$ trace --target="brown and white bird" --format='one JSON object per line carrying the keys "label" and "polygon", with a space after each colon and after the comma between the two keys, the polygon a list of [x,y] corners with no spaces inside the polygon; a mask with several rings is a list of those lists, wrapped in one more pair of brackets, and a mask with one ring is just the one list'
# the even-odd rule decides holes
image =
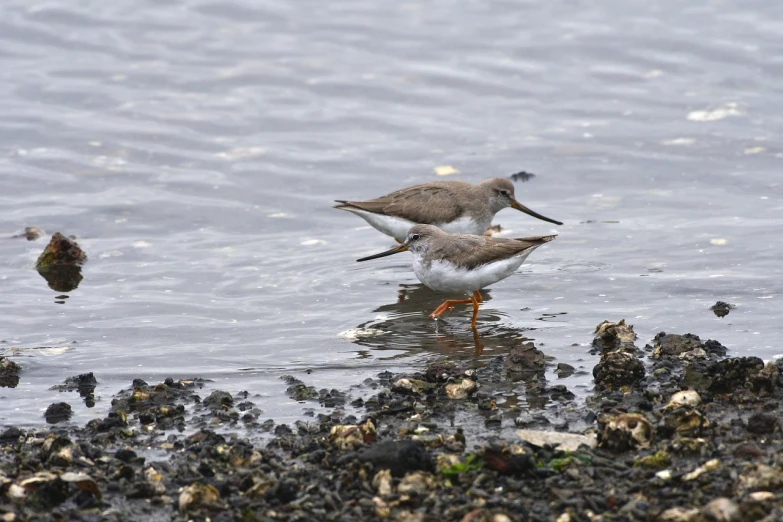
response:
{"label": "brown and white bird", "polygon": [[495,214],[505,208],[510,207],[542,220],[559,225],[563,223],[536,213],[515,200],[514,186],[510,180],[502,178],[492,178],[476,185],[458,181],[448,181],[432,182],[413,186],[367,201],[348,201],[338,200],[334,208],[345,210],[358,215],[379,231],[396,239],[401,242],[407,237],[408,231],[414,224],[429,224],[451,233],[483,234],[490,226]]}
{"label": "brown and white bird", "polygon": [[360,262],[387,256],[410,250],[413,255],[413,270],[417,278],[426,286],[436,291],[468,294],[469,299],[447,300],[430,314],[430,318],[437,318],[458,304],[473,304],[473,314],[471,326],[475,330],[479,304],[482,300],[480,290],[508,277],[517,270],[532,251],[543,244],[556,239],[555,235],[512,239],[508,238],[497,238],[468,234],[451,234],[431,225],[416,225],[410,228],[402,244],[385,252],[358,259]]}

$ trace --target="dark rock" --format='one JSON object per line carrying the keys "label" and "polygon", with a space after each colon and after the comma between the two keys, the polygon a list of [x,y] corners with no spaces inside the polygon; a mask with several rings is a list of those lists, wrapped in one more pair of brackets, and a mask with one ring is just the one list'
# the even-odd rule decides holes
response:
{"label": "dark rock", "polygon": [[79,395],[86,400],[84,401],[89,408],[95,406],[94,392],[98,383],[92,372],[88,373],[82,374],[66,378],[64,384],[54,386],[50,389],[60,391],[78,391]]}
{"label": "dark rock", "polygon": [[722,301],[718,301],[710,308],[716,316],[720,318],[724,317],[729,314],[730,310],[734,308],[734,305]]}
{"label": "dark rock", "polygon": [[593,346],[602,352],[613,351],[621,348],[631,353],[635,353],[636,349],[633,343],[637,338],[632,325],[626,324],[625,318],[616,323],[605,321],[596,326],[594,333]]}
{"label": "dark rock", "polygon": [[136,452],[130,449],[120,449],[115,452],[115,458],[123,462],[130,463],[134,461],[138,458]]}
{"label": "dark rock", "polygon": [[661,332],[654,337],[654,349],[653,358],[676,357],[684,353],[702,348],[702,344],[698,336],[691,334],[680,335],[678,334],[668,334]]}
{"label": "dark rock", "polygon": [[556,367],[555,372],[559,378],[566,378],[570,376],[575,372],[575,368],[569,364],[563,363],[558,363]]}
{"label": "dark rock", "polygon": [[0,356],[0,387],[15,388],[18,384],[20,379],[19,374],[21,371],[21,366],[15,362],[5,357]]}
{"label": "dark rock", "polygon": [[46,422],[52,424],[69,420],[72,415],[72,409],[70,405],[64,402],[51,404],[45,411],[44,415]]}
{"label": "dark rock", "polygon": [[407,472],[417,470],[430,471],[434,469],[433,459],[430,453],[421,442],[408,440],[396,441],[387,440],[374,445],[357,453],[350,454],[343,457],[337,463],[355,459],[370,463],[377,469],[389,469],[392,475],[399,477],[404,476]]}
{"label": "dark rock", "polygon": [[24,436],[24,432],[18,428],[14,427],[10,427],[0,434],[0,442],[5,443],[13,443],[19,441],[20,438]]}
{"label": "dark rock", "polygon": [[731,393],[742,387],[749,385],[753,389],[754,379],[764,368],[764,361],[757,357],[739,357],[735,358],[731,358],[716,362],[707,368],[706,374],[712,378],[712,382],[709,386],[709,390],[714,393]]}
{"label": "dark rock", "polygon": [[204,406],[214,410],[215,409],[220,409],[229,408],[233,406],[234,399],[228,392],[217,390],[211,393],[203,402]]}
{"label": "dark rock", "polygon": [[36,262],[36,269],[42,277],[46,279],[49,287],[58,292],[68,292],[77,288],[82,279],[81,266],[88,258],[76,242],[57,232],[52,237],[49,243]]}
{"label": "dark rock", "polygon": [[296,481],[289,479],[281,479],[276,482],[269,490],[267,490],[264,496],[267,501],[274,502],[281,504],[287,504],[296,499],[299,489],[299,487]]}
{"label": "dark rock", "polygon": [[513,348],[509,353],[504,362],[504,369],[508,372],[512,373],[539,372],[543,370],[546,362],[544,353],[537,349],[532,342],[528,342]]}
{"label": "dark rock", "polygon": [[765,454],[758,446],[751,442],[745,442],[736,446],[733,452],[733,454],[736,458],[751,461],[757,460],[763,458]]}
{"label": "dark rock", "polygon": [[710,354],[713,354],[719,356],[726,356],[727,352],[728,352],[727,348],[717,341],[713,340],[707,340],[704,344],[703,348]]}
{"label": "dark rock", "polygon": [[756,413],[749,418],[747,422],[747,429],[750,433],[761,434],[770,434],[774,432],[778,424],[778,417],[768,413]]}
{"label": "dark rock", "polygon": [[535,476],[535,472],[537,467],[533,455],[528,453],[516,455],[508,454],[495,448],[487,448],[482,457],[486,467],[504,475],[516,475]]}
{"label": "dark rock", "polygon": [[286,394],[295,401],[302,402],[309,400],[314,400],[319,398],[319,395],[315,388],[311,386],[306,386],[301,380],[289,375],[285,375],[281,377],[289,386],[286,390]]}
{"label": "dark rock", "polygon": [[432,383],[442,383],[447,381],[451,378],[463,376],[465,371],[465,367],[455,362],[447,360],[441,360],[428,364],[424,372],[426,381]]}
{"label": "dark rock", "polygon": [[594,367],[593,372],[595,383],[598,388],[609,389],[614,389],[626,386],[637,386],[641,380],[645,377],[645,371],[644,364],[635,356],[627,352],[620,350],[603,354],[598,364]]}
{"label": "dark rock", "polygon": [[535,174],[524,171],[520,171],[520,172],[510,175],[510,179],[515,182],[526,182],[535,177]]}

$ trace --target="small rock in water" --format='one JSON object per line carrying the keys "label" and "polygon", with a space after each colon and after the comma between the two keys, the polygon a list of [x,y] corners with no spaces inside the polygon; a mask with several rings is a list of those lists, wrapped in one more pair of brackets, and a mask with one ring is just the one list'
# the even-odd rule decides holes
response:
{"label": "small rock in water", "polygon": [[51,404],[45,411],[44,415],[46,422],[52,424],[69,420],[72,415],[72,409],[70,405],[64,402]]}
{"label": "small rock in water", "polygon": [[569,364],[563,363],[558,363],[557,368],[556,366],[555,372],[559,378],[566,378],[570,376],[575,372],[575,368]]}
{"label": "small rock in water", "polygon": [[234,400],[230,394],[224,391],[216,390],[211,393],[203,402],[204,406],[214,410],[215,409],[231,408],[233,406]]}
{"label": "small rock in water", "polygon": [[95,406],[94,392],[98,383],[92,372],[82,374],[66,378],[63,385],[56,385],[49,389],[63,392],[66,391],[78,391],[79,395],[85,400],[85,404],[89,407]]}
{"label": "small rock in water", "polygon": [[616,349],[623,345],[632,345],[637,338],[632,325],[626,324],[625,319],[621,319],[618,323],[614,323],[606,320],[595,327],[594,335],[593,346],[602,351],[611,351]]}
{"label": "small rock in water", "polygon": [[0,387],[15,388],[19,382],[19,374],[21,371],[21,366],[13,361],[5,357],[0,357]]}
{"label": "small rock in water", "polygon": [[545,364],[545,357],[544,353],[537,349],[532,342],[529,342],[513,348],[509,353],[504,364],[504,369],[509,373],[532,372],[544,370]]}
{"label": "small rock in water", "polygon": [[428,364],[425,370],[425,377],[428,382],[435,383],[447,382],[452,377],[458,377],[463,375],[466,368],[462,365],[452,361],[445,360],[441,360]]}
{"label": "small rock in water", "polygon": [[716,316],[720,318],[724,317],[730,313],[730,310],[734,308],[734,305],[722,301],[718,301],[710,308]]}
{"label": "small rock in water", "polygon": [[661,332],[654,337],[654,349],[652,357],[656,359],[671,357],[677,357],[685,353],[691,352],[695,353],[703,347],[699,337],[690,333],[685,335],[673,334],[668,334]]}
{"label": "small rock in water", "polygon": [[36,269],[42,277],[47,280],[49,287],[58,292],[68,292],[77,288],[82,279],[81,266],[88,258],[75,241],[57,232],[52,237],[49,243],[36,262]]}
{"label": "small rock in water", "polygon": [[510,177],[511,180],[515,182],[526,182],[536,176],[535,174],[524,171],[520,171],[520,172],[512,174]]}
{"label": "small rock in water", "polygon": [[33,226],[29,226],[25,228],[23,233],[12,236],[12,238],[19,238],[23,237],[29,241],[33,241],[39,238],[45,234],[40,228]]}

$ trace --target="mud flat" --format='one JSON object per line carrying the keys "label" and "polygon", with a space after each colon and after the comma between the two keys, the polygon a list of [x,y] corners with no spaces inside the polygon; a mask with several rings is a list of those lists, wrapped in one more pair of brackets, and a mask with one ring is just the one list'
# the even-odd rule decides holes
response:
{"label": "mud flat", "polygon": [[[598,325],[592,347],[601,357],[593,372],[595,387],[585,401],[545,376],[574,372],[568,364],[552,365],[532,343],[522,344],[479,369],[444,360],[432,362],[415,373],[397,376],[387,372],[348,389],[318,390],[289,375],[282,384],[295,401],[319,403],[330,412],[288,426],[266,419],[247,394],[230,395],[199,379],[147,383],[137,379],[105,405],[107,415],[82,427],[62,426],[70,411],[57,402],[47,412],[48,427],[29,431],[10,426],[0,432],[0,520],[173,520],[408,521],[453,520],[466,522],[638,520],[643,521],[783,521],[782,417],[783,369],[754,357],[731,357],[719,342],[690,335],[661,333],[641,348],[631,326],[622,321]],[[97,375],[87,374],[68,378],[62,386],[91,401]],[[498,407],[499,397],[524,387],[528,407]],[[3,378],[12,380],[25,368],[0,359]]]}

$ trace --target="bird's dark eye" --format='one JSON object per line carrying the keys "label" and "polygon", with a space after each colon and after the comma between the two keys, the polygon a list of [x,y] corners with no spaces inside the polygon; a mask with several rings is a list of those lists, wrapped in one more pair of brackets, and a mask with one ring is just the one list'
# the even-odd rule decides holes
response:
{"label": "bird's dark eye", "polygon": [[510,193],[506,190],[501,190],[499,191],[500,195],[504,196],[508,196],[509,194]]}
{"label": "bird's dark eye", "polygon": [[420,235],[418,234],[413,234],[410,239],[415,241],[416,240],[420,239]]}

